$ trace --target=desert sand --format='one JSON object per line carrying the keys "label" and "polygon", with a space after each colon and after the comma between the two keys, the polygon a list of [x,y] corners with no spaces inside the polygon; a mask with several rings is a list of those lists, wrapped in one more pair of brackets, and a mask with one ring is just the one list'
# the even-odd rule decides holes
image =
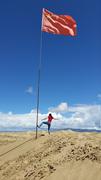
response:
{"label": "desert sand", "polygon": [[57,132],[52,132],[49,136],[47,132],[39,132],[37,141],[35,138],[35,132],[27,132],[5,133],[0,133],[0,180],[8,180],[6,179],[13,180],[101,180],[101,133],[89,133],[66,131],[61,131]]}

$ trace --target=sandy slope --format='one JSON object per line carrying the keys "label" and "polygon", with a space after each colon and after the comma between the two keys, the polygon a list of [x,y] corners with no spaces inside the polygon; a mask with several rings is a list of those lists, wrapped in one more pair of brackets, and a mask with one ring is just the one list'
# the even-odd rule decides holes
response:
{"label": "sandy slope", "polygon": [[[51,177],[48,177],[48,180],[101,180],[101,165],[98,164],[100,163],[90,161],[88,160],[84,160],[86,161],[71,162],[66,164],[61,167],[57,168],[56,172],[53,172],[55,173],[49,176]],[[47,180],[47,178],[45,179]]]}
{"label": "sandy slope", "polygon": [[[37,140],[35,140],[35,134],[31,132],[21,133],[0,133],[0,176],[0,180],[41,180],[39,179],[46,180],[96,180],[101,180],[101,134],[95,133],[86,133],[68,132],[63,131],[59,132],[54,132],[49,135],[45,132],[40,132]],[[9,151],[10,151],[2,156],[1,155]],[[9,150],[14,149],[12,151]]]}

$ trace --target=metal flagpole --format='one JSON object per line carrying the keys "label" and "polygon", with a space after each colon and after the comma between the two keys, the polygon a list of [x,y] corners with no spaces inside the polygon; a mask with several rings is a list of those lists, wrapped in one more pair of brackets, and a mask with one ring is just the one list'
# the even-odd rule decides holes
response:
{"label": "metal flagpole", "polygon": [[[40,58],[39,58],[39,68],[38,68],[38,82],[37,82],[37,115],[36,115],[36,140],[38,135],[38,113],[39,113],[39,97],[40,97],[40,77],[41,77],[41,63],[42,63],[42,29],[41,29],[41,37],[40,37]],[[42,23],[41,23],[41,26],[42,26]],[[42,15],[43,16],[43,14]],[[41,27],[42,28],[42,27]]]}

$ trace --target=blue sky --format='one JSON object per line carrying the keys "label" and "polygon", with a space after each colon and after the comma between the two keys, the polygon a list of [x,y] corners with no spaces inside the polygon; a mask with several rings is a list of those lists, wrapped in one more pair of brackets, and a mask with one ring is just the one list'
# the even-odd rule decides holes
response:
{"label": "blue sky", "polygon": [[60,0],[56,1],[50,0],[39,0],[35,1],[29,0],[4,0],[0,2],[0,113],[6,113],[11,112],[17,114],[22,114],[27,113],[36,108],[36,96],[38,68],[40,53],[41,20],[42,12],[42,8],[45,8],[57,14],[65,14],[70,15],[77,21],[77,36],[73,37],[60,35],[55,35],[42,32],[42,66],[41,73],[40,96],[40,109],[41,113],[47,113],[49,107],[55,107],[64,102],[72,106],[79,105],[101,105],[101,41],[101,25],[100,18],[101,14],[100,9],[101,4],[100,0],[87,0],[83,1],[79,0]]}

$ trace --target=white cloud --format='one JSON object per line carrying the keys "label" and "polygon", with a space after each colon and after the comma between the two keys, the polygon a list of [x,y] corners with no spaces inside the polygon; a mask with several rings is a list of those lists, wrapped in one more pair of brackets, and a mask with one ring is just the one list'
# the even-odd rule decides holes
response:
{"label": "white cloud", "polygon": [[[90,128],[99,129],[99,126],[101,129],[101,105],[78,105],[67,107],[69,106],[61,106],[64,104],[62,103],[57,107],[59,108],[53,108],[56,112],[55,111],[51,114],[56,118],[58,118],[58,120],[53,120],[52,125],[53,128],[61,128],[59,129],[66,128]],[[0,115],[0,130],[6,130],[9,128],[31,128],[35,127],[36,123],[36,110],[30,110],[32,111],[26,114],[14,114],[10,112],[6,114],[1,112]],[[39,124],[41,122],[40,120],[47,116],[49,114],[43,114],[39,113]],[[60,113],[66,111],[67,109],[67,113],[61,114],[63,113]],[[60,111],[62,112],[58,112],[57,110],[62,110]],[[45,124],[42,128],[46,127]],[[63,109],[61,108],[64,107]]]}
{"label": "white cloud", "polygon": [[62,103],[57,106],[58,107],[53,107],[49,108],[49,111],[54,112],[58,112],[56,113],[62,112],[60,113],[64,112],[67,112],[68,110],[68,104],[66,102],[62,102]]}
{"label": "white cloud", "polygon": [[34,87],[30,86],[26,89],[26,93],[31,94],[33,94],[33,88]]}
{"label": "white cloud", "polygon": [[70,118],[69,124],[73,126],[74,127],[79,128],[77,127],[81,128],[79,127],[84,128],[99,128],[101,124],[100,125],[101,121],[101,105],[78,105],[80,106],[71,107],[70,106],[69,111],[74,113],[72,115]]}

